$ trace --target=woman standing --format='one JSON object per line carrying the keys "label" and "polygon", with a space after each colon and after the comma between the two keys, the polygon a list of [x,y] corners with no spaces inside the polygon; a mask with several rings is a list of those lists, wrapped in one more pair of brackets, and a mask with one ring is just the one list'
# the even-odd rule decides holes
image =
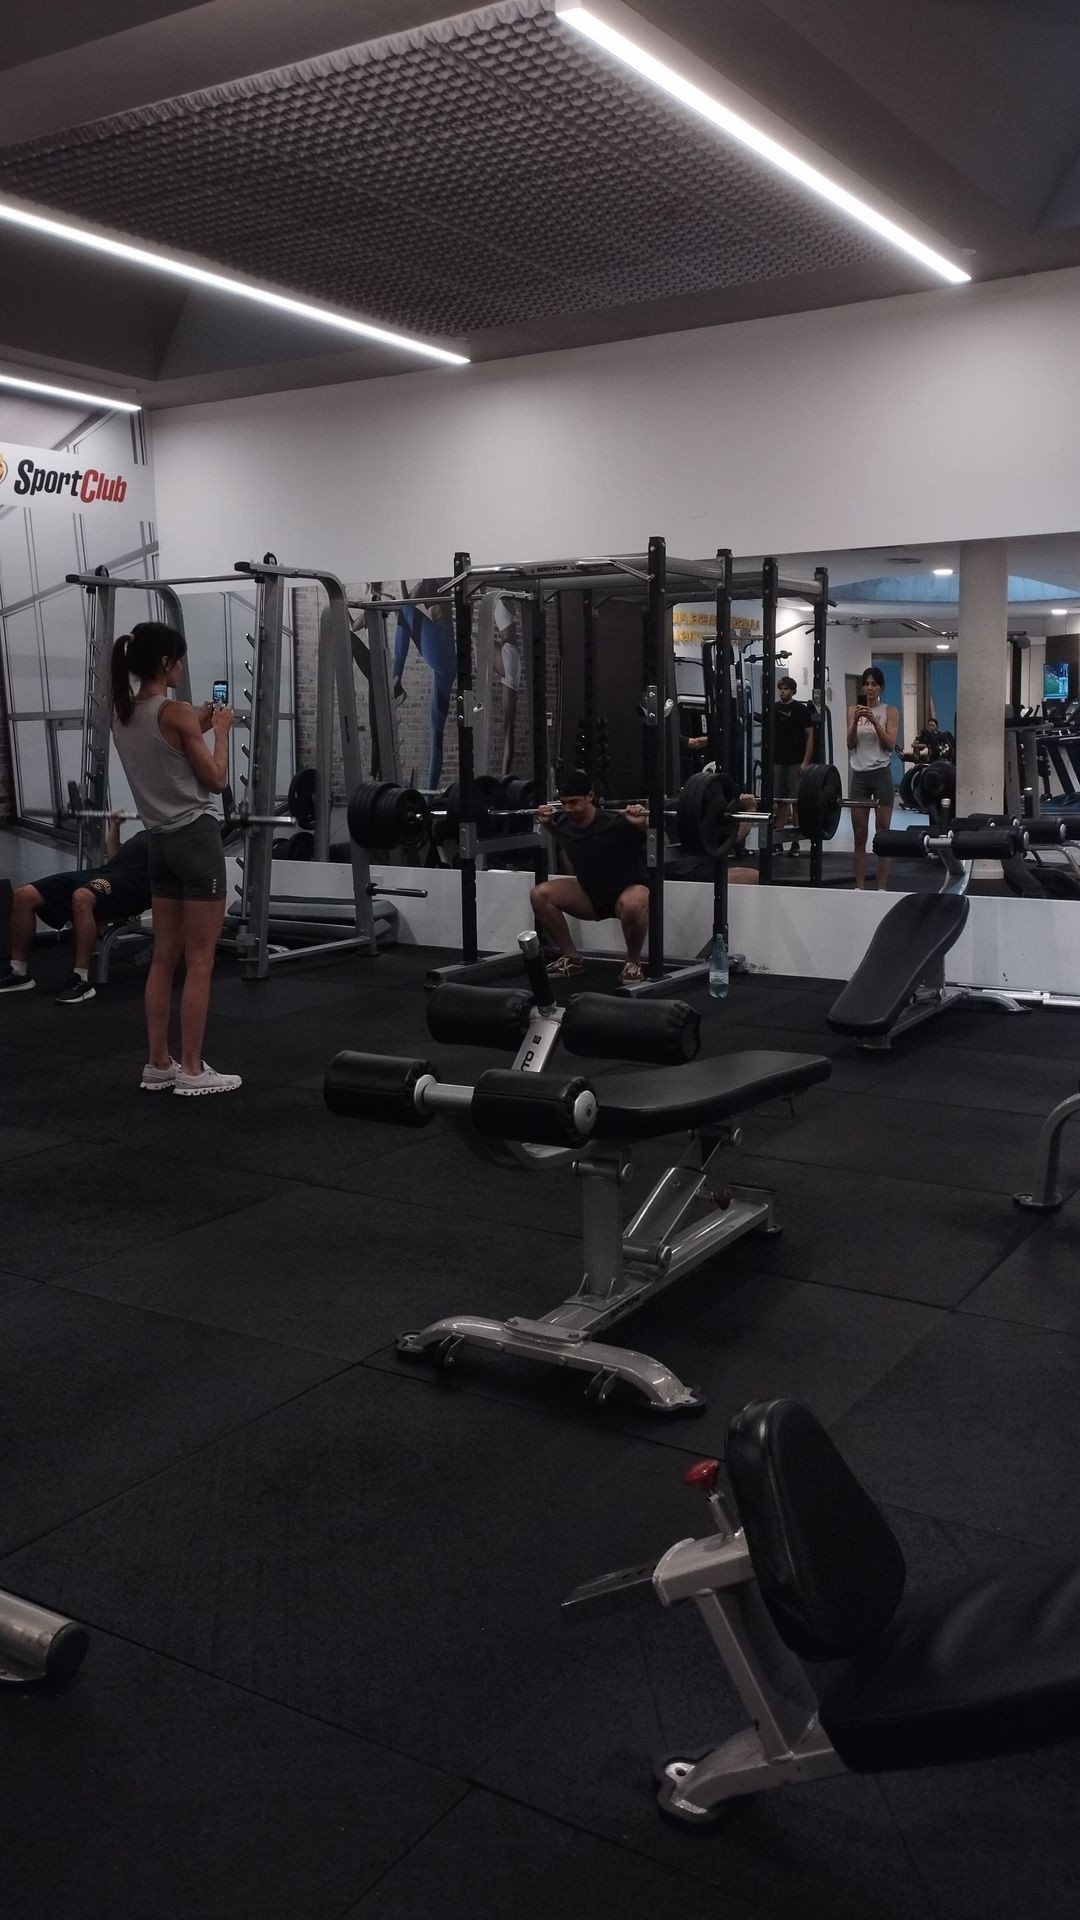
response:
{"label": "woman standing", "polygon": [[[140,1085],[147,1091],[172,1089],[178,1096],[231,1092],[241,1085],[240,1075],[217,1073],[204,1062],[202,1051],[215,951],[225,911],[225,860],[212,798],[227,785],[227,742],[234,718],[232,707],[215,708],[208,701],[199,709],[168,697],[180,680],[187,645],[181,634],[163,623],[144,622],[114,642],[111,660],[113,738],[141,818],[150,835],[149,861],[154,947],[144,995],[149,1055]],[[181,1057],[178,1064],[169,1053],[169,1025],[174,974],[181,957],[186,967],[181,1006]],[[204,743],[203,734],[213,733],[213,752]]]}
{"label": "woman standing", "polygon": [[[885,676],[873,665],[862,676],[857,705],[848,709],[847,734],[851,774],[849,794],[853,824],[855,886],[859,891],[865,889],[868,828],[871,805],[875,814],[875,834],[889,828],[895,796],[891,765],[900,720],[896,709],[881,702]],[[879,859],[877,867],[877,890],[887,889],[889,861]]]}

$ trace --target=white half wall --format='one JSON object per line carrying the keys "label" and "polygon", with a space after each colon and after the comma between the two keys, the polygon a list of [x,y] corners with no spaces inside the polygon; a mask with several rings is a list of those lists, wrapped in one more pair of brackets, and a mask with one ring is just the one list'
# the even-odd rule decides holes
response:
{"label": "white half wall", "polygon": [[1080,269],[554,354],[166,411],[153,416],[162,573],[219,570],[270,548],[289,564],[321,566],[353,579],[439,573],[462,547],[480,561],[642,550],[650,533],[663,533],[672,552],[704,556],[723,543],[742,553],[791,552],[1073,530],[1080,516]]}
{"label": "white half wall", "polygon": [[[811,978],[846,979],[853,973],[884,916],[903,896],[816,888],[737,885],[729,893],[730,944],[752,970]],[[950,983],[1080,995],[1080,952],[1076,940],[1076,906],[1071,901],[972,896],[967,925],[945,963]],[[375,867],[371,878],[383,889],[423,887],[427,898],[397,898],[400,943],[454,947],[461,938],[459,878],[455,870]],[[478,930],[480,950],[512,952],[517,934],[532,926],[529,898],[532,874],[496,870],[477,873]],[[665,889],[665,946],[670,957],[691,958],[709,942],[712,923],[712,886],[695,882],[668,882]],[[351,892],[351,869],[344,864],[273,863],[273,883],[282,894],[345,900]],[[619,950],[614,923],[578,924],[574,931],[583,952],[602,953]],[[228,860],[230,898],[240,878],[235,860]]]}

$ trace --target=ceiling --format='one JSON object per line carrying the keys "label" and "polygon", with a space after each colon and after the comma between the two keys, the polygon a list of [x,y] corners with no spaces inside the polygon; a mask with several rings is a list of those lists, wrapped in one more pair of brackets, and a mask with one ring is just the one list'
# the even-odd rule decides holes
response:
{"label": "ceiling", "polygon": [[[553,16],[550,0],[504,0],[446,20],[446,0],[94,0],[50,0],[48,7],[8,0],[0,62],[0,192],[488,359],[857,301],[937,285],[925,273],[584,44]],[[1080,263],[1080,126],[1073,103],[1080,62],[1080,10],[1066,0],[635,0],[637,12],[953,247],[965,250],[975,280]],[[40,239],[0,228],[0,362],[105,382],[156,406],[411,370],[424,362],[382,346],[342,344],[342,336]]]}
{"label": "ceiling", "polygon": [[[931,650],[945,634],[956,636],[962,548],[956,543],[923,543],[917,546],[884,547],[781,556],[779,569],[789,577],[809,578],[817,565],[827,567],[835,617],[842,621],[873,622],[886,631],[911,621],[924,624],[903,634],[905,650]],[[1076,630],[1080,613],[1080,536],[1079,532],[1010,538],[1007,543],[1010,627],[1037,635]],[[737,560],[738,569],[760,567],[761,555]],[[934,569],[952,569],[948,577],[935,577]]]}

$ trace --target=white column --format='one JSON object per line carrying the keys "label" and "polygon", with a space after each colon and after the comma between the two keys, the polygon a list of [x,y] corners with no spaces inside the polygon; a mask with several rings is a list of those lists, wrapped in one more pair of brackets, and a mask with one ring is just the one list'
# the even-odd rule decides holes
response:
{"label": "white column", "polygon": [[1003,805],[1006,662],[1008,619],[1008,544],[1005,539],[962,542],[959,551],[959,602],[956,813],[959,817],[971,813],[998,813]]}

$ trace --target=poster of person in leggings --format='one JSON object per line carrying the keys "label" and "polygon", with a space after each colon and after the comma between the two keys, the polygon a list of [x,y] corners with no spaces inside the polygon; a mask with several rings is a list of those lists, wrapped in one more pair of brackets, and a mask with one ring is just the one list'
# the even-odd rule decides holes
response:
{"label": "poster of person in leggings", "polygon": [[502,685],[503,747],[500,773],[505,777],[513,771],[516,718],[519,694],[523,691],[524,680],[522,656],[518,642],[513,605],[502,597],[496,601],[494,611],[494,641],[496,674]]}
{"label": "poster of person in leggings", "polygon": [[456,675],[456,650],[450,603],[429,597],[438,592],[438,583],[432,580],[420,580],[411,594],[407,581],[401,581],[402,607],[398,610],[393,663],[394,699],[401,700],[407,698],[402,683],[410,646],[414,646],[431,674],[429,758],[426,787],[433,792],[438,789],[442,773],[444,736]]}

